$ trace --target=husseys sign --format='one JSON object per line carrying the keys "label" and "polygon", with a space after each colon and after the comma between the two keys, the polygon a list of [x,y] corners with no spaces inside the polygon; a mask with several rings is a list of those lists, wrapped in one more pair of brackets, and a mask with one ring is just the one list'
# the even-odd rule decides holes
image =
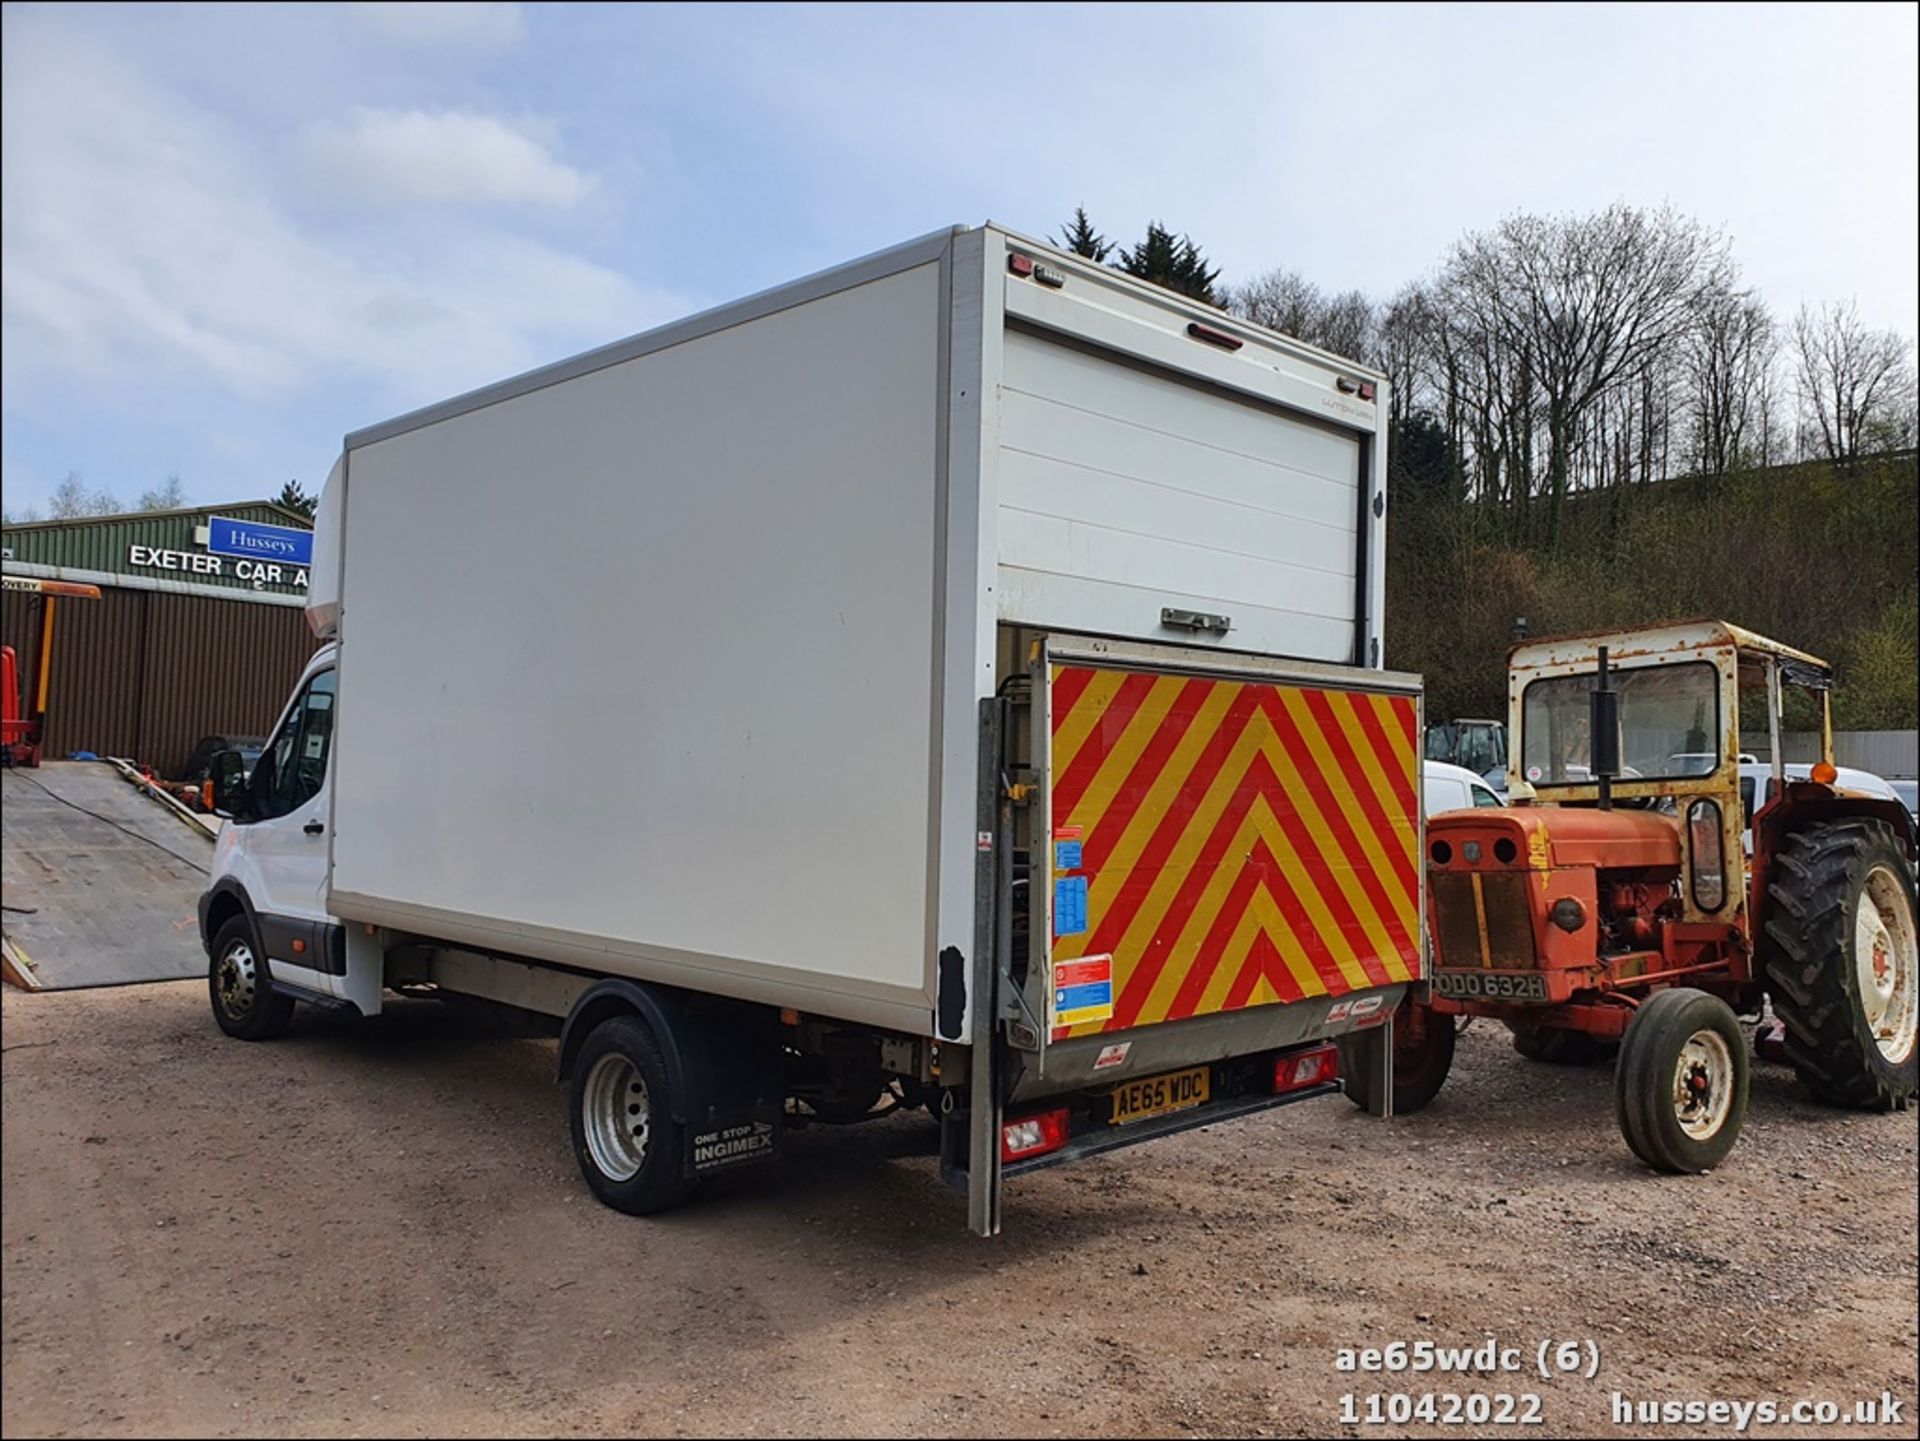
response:
{"label": "husseys sign", "polygon": [[198,576],[230,576],[259,590],[274,586],[306,590],[312,551],[311,531],[214,515],[206,524],[204,537],[196,535],[195,540],[204,543],[206,551],[188,551],[138,544],[129,546],[128,563],[134,569],[168,571]]}

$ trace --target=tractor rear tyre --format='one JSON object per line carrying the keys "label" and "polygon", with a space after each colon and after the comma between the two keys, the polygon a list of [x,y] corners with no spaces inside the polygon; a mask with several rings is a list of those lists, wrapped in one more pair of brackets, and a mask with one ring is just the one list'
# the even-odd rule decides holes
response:
{"label": "tractor rear tyre", "polygon": [[[1393,1015],[1393,1112],[1397,1115],[1413,1114],[1428,1105],[1443,1087],[1453,1062],[1456,1040],[1455,1018],[1406,1000]],[[1347,1097],[1364,1110],[1373,1110],[1374,1061],[1383,1031],[1377,1028],[1338,1038],[1341,1074]]]}
{"label": "tractor rear tyre", "polygon": [[1763,949],[1765,974],[1775,1013],[1784,1022],[1786,1055],[1808,1092],[1825,1103],[1870,1110],[1906,1109],[1916,1092],[1916,1013],[1920,1006],[1920,968],[1916,964],[1914,869],[1891,829],[1878,821],[1852,819],[1813,827],[1788,836],[1774,858]]}
{"label": "tractor rear tyre", "polygon": [[1610,1059],[1617,1053],[1618,1046],[1581,1031],[1509,1020],[1504,1023],[1512,1034],[1514,1050],[1531,1061],[1568,1066],[1587,1065]]}
{"label": "tractor rear tyre", "polygon": [[1634,1154],[1655,1170],[1679,1174],[1709,1171],[1728,1155],[1741,1130],[1748,1097],[1749,1059],[1737,1018],[1727,1003],[1703,991],[1677,987],[1657,993],[1639,1007],[1623,1038],[1616,1078],[1616,1107],[1620,1128]]}

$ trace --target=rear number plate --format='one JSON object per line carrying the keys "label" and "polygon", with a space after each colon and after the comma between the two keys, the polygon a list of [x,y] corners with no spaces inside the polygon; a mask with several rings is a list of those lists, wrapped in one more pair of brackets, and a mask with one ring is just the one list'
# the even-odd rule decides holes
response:
{"label": "rear number plate", "polygon": [[1434,993],[1447,998],[1545,1002],[1548,998],[1545,977],[1537,972],[1461,971],[1436,970],[1431,980]]}
{"label": "rear number plate", "polygon": [[1210,1069],[1205,1066],[1124,1083],[1113,1092],[1110,1124],[1120,1125],[1198,1106],[1210,1099]]}

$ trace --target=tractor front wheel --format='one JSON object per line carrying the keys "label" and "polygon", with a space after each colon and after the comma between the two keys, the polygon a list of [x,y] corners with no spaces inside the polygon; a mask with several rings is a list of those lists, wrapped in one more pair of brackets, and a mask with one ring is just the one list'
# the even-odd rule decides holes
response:
{"label": "tractor front wheel", "polygon": [[[1405,1000],[1393,1015],[1393,1112],[1397,1115],[1413,1114],[1428,1105],[1441,1090],[1449,1074],[1455,1051],[1456,1029],[1454,1017]],[[1348,1098],[1364,1110],[1373,1110],[1374,1063],[1383,1032],[1377,1028],[1339,1038],[1341,1073]]]}
{"label": "tractor front wheel", "polygon": [[1830,1104],[1873,1110],[1905,1109],[1916,1093],[1916,1016],[1920,1009],[1920,967],[1916,961],[1914,874],[1891,829],[1877,821],[1849,820],[1810,828],[1788,836],[1775,856],[1763,953],[1770,998],[1783,1025],[1786,1056],[1812,1096]]}
{"label": "tractor front wheel", "polygon": [[1623,1037],[1616,1077],[1617,1116],[1622,1133],[1636,1156],[1656,1170],[1686,1175],[1710,1170],[1728,1155],[1741,1130],[1748,1097],[1749,1059],[1736,1016],[1725,1002],[1701,990],[1677,988],[1658,992],[1638,1008]]}

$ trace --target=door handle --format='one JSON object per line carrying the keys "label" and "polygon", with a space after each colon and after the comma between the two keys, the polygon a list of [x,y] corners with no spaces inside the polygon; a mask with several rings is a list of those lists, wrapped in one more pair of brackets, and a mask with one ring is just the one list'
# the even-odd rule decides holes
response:
{"label": "door handle", "polygon": [[303,827],[304,833],[311,836],[317,836],[324,832],[324,824],[316,819],[308,821]]}

